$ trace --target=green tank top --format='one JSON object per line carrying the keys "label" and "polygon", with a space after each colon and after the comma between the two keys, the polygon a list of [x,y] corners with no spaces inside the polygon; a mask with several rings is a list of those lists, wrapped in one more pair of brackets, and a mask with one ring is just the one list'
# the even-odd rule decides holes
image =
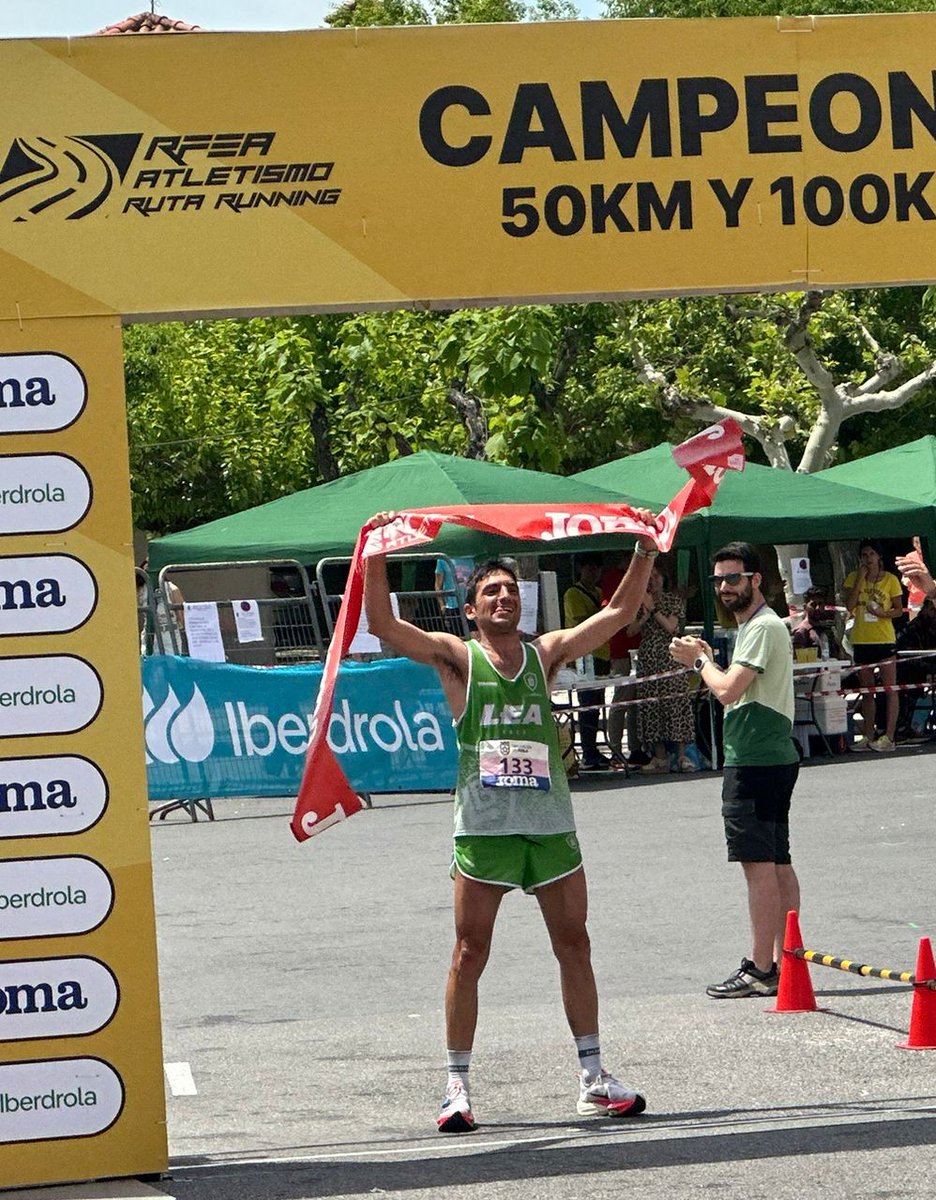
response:
{"label": "green tank top", "polygon": [[458,778],[455,795],[455,835],[500,835],[521,834],[542,836],[575,831],[574,816],[543,667],[535,646],[525,642],[523,663],[515,678],[507,679],[493,666],[478,641],[468,641],[469,669],[465,711],[455,725],[459,751]]}

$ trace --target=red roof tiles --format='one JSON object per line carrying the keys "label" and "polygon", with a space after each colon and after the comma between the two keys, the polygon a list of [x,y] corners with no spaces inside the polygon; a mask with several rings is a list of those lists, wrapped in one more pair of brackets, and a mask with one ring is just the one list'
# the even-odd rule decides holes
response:
{"label": "red roof tiles", "polygon": [[199,31],[201,27],[152,12],[144,12],[100,29],[96,34],[103,35],[182,33]]}

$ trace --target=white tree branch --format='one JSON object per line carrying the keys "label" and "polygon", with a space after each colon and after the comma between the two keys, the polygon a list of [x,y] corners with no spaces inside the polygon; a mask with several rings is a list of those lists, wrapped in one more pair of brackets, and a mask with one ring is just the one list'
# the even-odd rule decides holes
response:
{"label": "white tree branch", "polygon": [[812,292],[807,294],[796,315],[789,323],[784,331],[784,344],[795,359],[805,377],[817,392],[821,402],[825,403],[825,398],[834,392],[835,386],[834,378],[819,358],[809,328],[810,319],[821,306],[823,296],[819,293]]}
{"label": "white tree branch", "polygon": [[861,336],[876,357],[881,357],[881,348],[864,323],[856,314],[854,320]]}
{"label": "white tree branch", "polygon": [[659,389],[664,409],[669,412],[682,414],[698,420],[713,423],[729,418],[737,422],[743,433],[757,441],[763,448],[771,466],[792,471],[792,466],[785,444],[795,431],[795,422],[789,417],[782,418],[776,426],[769,425],[764,418],[714,403],[710,398],[690,396],[668,380],[663,373],[646,359],[640,347],[636,347],[632,353],[637,372],[647,383]]}
{"label": "white tree branch", "polygon": [[[838,382],[820,358],[810,330],[810,322],[823,305],[823,293],[807,292],[795,313],[778,306],[739,307],[727,302],[723,311],[730,320],[768,320],[779,329],[785,346],[817,396],[820,408],[809,434],[797,471],[808,474],[829,465],[842,422],[854,415],[898,409],[929,384],[936,382],[936,362],[898,386],[889,388],[905,368],[899,356],[882,349],[866,325],[857,316],[854,323],[863,342],[875,355],[875,371],[859,384],[848,380]],[[667,379],[663,372],[647,361],[639,346],[634,352],[634,363],[642,379],[659,390],[663,411],[709,422],[730,418],[736,421],[744,433],[761,444],[771,466],[792,469],[786,444],[797,428],[789,415],[774,424],[762,416],[741,412],[713,403],[708,396],[691,396]]]}
{"label": "white tree branch", "polygon": [[878,356],[876,364],[876,373],[852,390],[852,395],[866,395],[877,392],[897,378],[903,370],[903,364],[900,358],[892,354],[884,353]]}
{"label": "white tree branch", "polygon": [[885,411],[899,408],[926,386],[936,380],[936,362],[933,362],[924,370],[895,388],[888,391],[881,391],[845,398],[843,405],[843,419],[862,413]]}

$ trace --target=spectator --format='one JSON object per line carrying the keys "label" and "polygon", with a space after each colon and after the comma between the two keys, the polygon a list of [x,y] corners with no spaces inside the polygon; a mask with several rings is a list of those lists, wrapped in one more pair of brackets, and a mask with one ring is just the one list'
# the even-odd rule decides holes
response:
{"label": "spectator", "polygon": [[768,605],[761,590],[763,578],[755,551],[748,543],[734,541],[715,553],[712,581],[726,611],[736,618],[739,633],[727,671],[714,664],[712,650],[703,640],[687,636],[673,640],[672,655],[685,666],[692,665],[715,698],[725,706],[722,807],[729,861],[741,862],[745,877],[752,937],[751,958],[743,957],[740,968],[723,981],[705,989],[711,998],[736,998],[777,994],[786,912],[800,909],[799,883],[791,861],[789,825],[790,804],[799,768],[797,751],[792,739],[794,707],[790,643],[785,625]]}
{"label": "spectator", "polygon": [[[923,606],[926,599],[926,593],[904,572],[901,576],[901,583],[908,589],[907,604],[908,614],[911,621],[917,616]],[[923,562],[920,538],[915,535],[912,540],[913,548],[903,557],[910,565],[922,566]]]}
{"label": "spectator", "polygon": [[[896,557],[895,564],[901,575],[901,580],[905,587],[917,587],[929,600],[936,600],[936,582],[920,556],[918,545],[914,545],[916,552]],[[919,540],[914,538],[915,544]]]}
{"label": "spectator", "polygon": [[439,557],[435,563],[434,586],[441,618],[438,626],[432,626],[457,636],[463,636],[462,610],[465,598],[462,578],[467,579],[475,566],[472,559],[460,559],[453,561],[445,557]]}
{"label": "spectator", "polygon": [[675,742],[677,768],[686,773],[696,771],[696,766],[686,754],[686,747],[695,737],[694,721],[688,691],[688,676],[684,673],[642,684],[639,678],[673,672],[679,667],[670,654],[670,644],[685,620],[685,602],[679,595],[667,589],[662,571],[656,565],[651,571],[647,594],[634,626],[641,634],[638,674],[638,697],[647,701],[639,706],[638,721],[640,739],[643,746],[652,750],[652,758],[641,770],[648,774],[668,773],[670,769],[667,742]]}
{"label": "spectator", "polygon": [[[576,581],[563,595],[564,624],[566,628],[575,627],[602,609],[602,594],[599,586],[602,575],[602,556],[595,552],[587,552],[575,556]],[[578,696],[580,709],[578,717],[582,754],[581,770],[611,770],[614,766],[612,759],[598,751],[597,738],[601,722],[604,688],[579,690]],[[595,676],[604,678],[610,674],[610,645],[605,641],[593,650]]]}
{"label": "spectator", "polygon": [[[637,693],[636,682],[628,682],[615,687],[612,706],[607,715],[607,735],[614,765],[621,767],[626,766],[623,743],[625,728],[627,733],[627,745],[631,764],[636,765],[647,760],[647,756],[640,748],[636,705],[632,703]],[[630,676],[633,667],[632,652],[639,647],[641,640],[640,631],[635,620],[610,638],[610,669],[612,676]],[[626,573],[631,555],[625,555],[619,566],[606,568],[602,577],[601,586],[604,605],[608,602]]]}
{"label": "spectator", "polygon": [[[866,689],[875,683],[873,666],[878,663],[879,683],[892,687],[896,682],[895,641],[894,620],[902,615],[903,607],[901,584],[897,577],[884,569],[880,548],[874,541],[866,540],[859,546],[859,568],[847,576],[844,583],[844,605],[855,619],[851,632],[854,662],[860,669],[858,673],[860,686]],[[861,699],[863,734],[853,745],[854,750],[894,751],[899,698],[894,690],[886,694],[886,729],[876,737],[875,722],[875,695],[866,692]]]}
{"label": "spectator", "polygon": [[[896,646],[898,653],[905,652],[910,656],[898,659],[897,668],[898,682],[905,687],[898,694],[898,719],[895,740],[900,741],[916,736],[914,721],[917,705],[924,697],[923,687],[933,676],[933,659],[922,655],[918,657],[913,653],[936,650],[936,607],[933,600],[927,597],[913,620],[909,621],[897,636]],[[914,684],[920,687],[905,686]]]}
{"label": "spectator", "polygon": [[[166,577],[154,590],[148,576],[146,581],[137,580],[137,602],[140,627],[140,644],[142,655],[184,653],[184,598],[180,588]],[[143,573],[148,571],[148,558],[143,558],[139,568]],[[151,614],[155,626],[151,631],[148,627],[148,614]]]}
{"label": "spectator", "polygon": [[[922,559],[919,539],[914,537],[914,550],[906,555],[897,556],[895,564],[901,576],[901,583],[910,590],[912,594],[916,591],[926,599],[918,613],[898,640],[898,649],[936,649],[936,581]],[[901,709],[899,723],[908,735],[913,733],[913,714],[920,694],[912,690],[907,693],[900,693]],[[922,682],[929,674],[928,668],[919,660],[914,663],[901,663],[902,673],[906,673],[901,682]]]}
{"label": "spectator", "polygon": [[844,652],[834,630],[834,624],[836,609],[829,602],[828,594],[822,586],[812,586],[804,594],[805,608],[804,618],[792,631],[792,643],[794,649],[816,649],[818,658],[823,659],[841,659],[845,657]]}

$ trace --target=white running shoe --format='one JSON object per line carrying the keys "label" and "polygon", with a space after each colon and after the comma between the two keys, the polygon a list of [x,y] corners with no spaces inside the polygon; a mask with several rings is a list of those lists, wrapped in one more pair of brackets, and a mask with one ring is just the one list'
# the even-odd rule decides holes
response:
{"label": "white running shoe", "polygon": [[468,1093],[460,1080],[455,1080],[448,1084],[437,1123],[439,1131],[443,1133],[460,1133],[474,1131],[477,1126],[471,1110]]}
{"label": "white running shoe", "polygon": [[599,1076],[587,1084],[584,1076],[580,1076],[580,1091],[576,1109],[581,1116],[596,1115],[611,1117],[623,1117],[636,1116],[645,1110],[646,1102],[643,1096],[626,1088],[606,1070],[602,1070]]}

